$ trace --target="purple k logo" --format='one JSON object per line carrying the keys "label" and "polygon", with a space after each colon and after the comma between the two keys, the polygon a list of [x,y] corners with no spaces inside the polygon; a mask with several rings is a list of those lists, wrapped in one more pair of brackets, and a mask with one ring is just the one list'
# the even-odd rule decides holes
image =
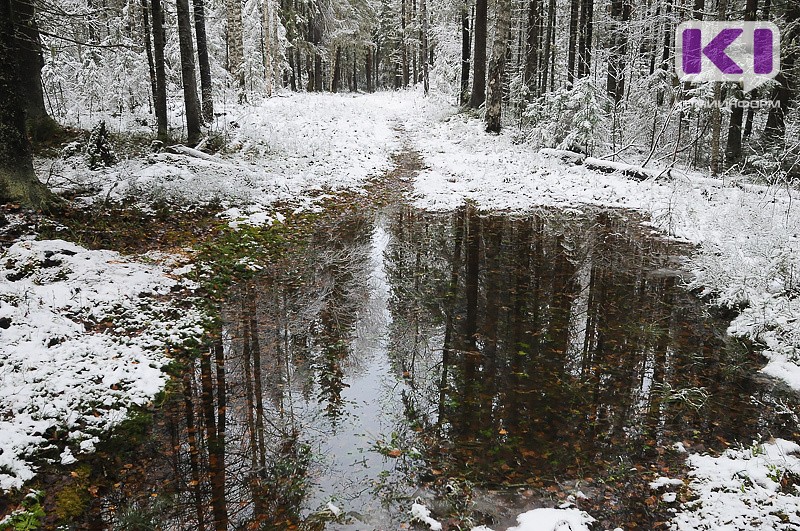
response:
{"label": "purple k logo", "polygon": [[774,24],[767,22],[711,22],[691,21],[680,24],[676,31],[676,70],[681,80],[693,82],[712,81],[742,81],[747,92],[777,75],[779,69],[779,54],[777,53],[779,41],[779,30]]}

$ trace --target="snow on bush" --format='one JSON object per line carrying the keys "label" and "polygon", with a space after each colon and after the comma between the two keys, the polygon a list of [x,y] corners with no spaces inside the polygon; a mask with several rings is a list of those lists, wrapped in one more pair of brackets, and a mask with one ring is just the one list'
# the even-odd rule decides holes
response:
{"label": "snow on bush", "polygon": [[690,487],[697,496],[696,500],[686,503],[673,520],[673,529],[680,531],[699,531],[703,530],[728,531],[760,530],[765,531],[795,530],[800,528],[800,460],[796,455],[800,448],[796,443],[777,439],[772,442],[741,449],[730,449],[718,457],[697,454],[690,456],[688,462],[692,466]]}
{"label": "snow on bush", "polygon": [[413,520],[419,521],[425,524],[433,531],[442,531],[442,524],[438,521],[431,517],[431,511],[423,505],[418,503],[413,503],[410,511]]}
{"label": "snow on bush", "polygon": [[[155,298],[168,294],[179,282],[167,277],[160,267],[129,262],[113,251],[92,251],[61,240],[16,242],[0,258],[0,438],[0,491],[19,488],[35,475],[37,454],[45,450],[49,454],[60,453],[59,461],[66,465],[75,459],[73,454],[93,451],[98,436],[124,420],[130,406],[146,404],[163,386],[167,378],[160,368],[168,361],[164,355],[165,346],[200,337],[203,331],[201,313],[183,309],[176,311]],[[69,448],[56,448],[50,438],[57,433],[68,440]]]}

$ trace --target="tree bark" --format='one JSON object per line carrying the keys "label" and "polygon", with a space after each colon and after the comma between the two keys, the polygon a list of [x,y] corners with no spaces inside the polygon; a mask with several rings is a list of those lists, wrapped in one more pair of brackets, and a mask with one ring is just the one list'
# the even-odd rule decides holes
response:
{"label": "tree bark", "polygon": [[[717,81],[713,83],[713,103],[711,111],[711,123],[712,135],[711,140],[710,171],[713,176],[718,176],[720,168],[720,140],[721,118],[721,82]],[[718,20],[725,20],[727,9],[727,0],[719,0],[718,5]]]}
{"label": "tree bark", "polygon": [[472,108],[478,108],[484,103],[486,95],[486,71],[487,37],[488,9],[487,0],[476,0],[476,8],[474,26],[473,82],[469,105]]}
{"label": "tree bark", "polygon": [[188,0],[177,0],[176,2],[182,77],[187,131],[187,143],[193,147],[199,142],[201,134],[201,126],[200,107],[197,90],[193,45],[191,31],[191,23]]}
{"label": "tree bark", "polygon": [[540,69],[541,79],[539,92],[543,93],[547,92],[548,82],[548,73],[550,78],[550,90],[553,90],[555,52],[554,54],[555,45],[556,5],[555,0],[549,0],[548,11],[548,19],[544,55],[540,64]]}
{"label": "tree bark", "polygon": [[334,63],[333,73],[331,85],[331,92],[335,93],[338,92],[339,87],[341,78],[341,47],[337,46],[335,54]]}
{"label": "tree bark", "polygon": [[366,53],[365,72],[367,84],[367,92],[371,93],[374,92],[374,86],[372,68],[373,60],[373,56],[372,45],[368,44]]}
{"label": "tree bark", "polygon": [[225,0],[226,10],[227,36],[228,58],[228,70],[233,76],[239,92],[238,99],[241,104],[245,99],[244,51],[243,36],[242,9],[241,0]]}
{"label": "tree bark", "polygon": [[502,109],[503,77],[508,47],[508,33],[511,11],[510,0],[497,0],[497,18],[488,75],[489,79],[487,87],[487,98],[485,114],[485,127],[487,132],[499,133],[502,127],[501,120]]}
{"label": "tree bark", "polygon": [[[770,109],[764,131],[764,135],[769,139],[783,142],[786,132],[785,116],[787,112],[795,80],[792,75],[798,54],[796,48],[790,48],[786,56],[781,58],[781,72],[774,78],[778,84],[772,91],[771,100],[773,105]],[[784,17],[786,22],[786,27],[790,28],[781,38],[783,43],[797,42],[799,32],[796,23],[800,18],[800,6],[796,2],[788,4]],[[767,10],[767,4],[764,9]]]}
{"label": "tree bark", "polygon": [[429,71],[428,30],[427,0],[420,0],[420,16],[422,20],[421,25],[421,32],[422,40],[421,44],[422,48],[422,70],[424,94],[427,95],[429,91]]}
{"label": "tree bark", "polygon": [[148,61],[149,73],[151,85],[152,100],[154,104],[157,96],[157,89],[154,60],[151,39],[151,29],[149,19],[149,15],[148,0],[141,0],[142,16],[145,44],[145,50]]}
{"label": "tree bark", "polygon": [[154,100],[154,106],[157,119],[157,138],[162,141],[166,141],[168,137],[168,128],[166,98],[165,48],[165,38],[163,22],[163,13],[161,0],[151,0],[154,63],[155,67],[156,89]]}
{"label": "tree bark", "polygon": [[580,16],[579,41],[578,49],[579,55],[578,66],[578,77],[581,78],[588,76],[591,68],[592,41],[593,21],[593,10],[594,0],[582,0]]}
{"label": "tree bark", "polygon": [[471,37],[469,15],[469,8],[467,0],[463,0],[461,12],[461,28],[462,38],[461,61],[460,90],[461,89],[459,102],[462,106],[468,102],[470,62],[471,44]]}
{"label": "tree bark", "polygon": [[262,25],[263,29],[264,53],[265,83],[266,93],[268,97],[272,97],[273,87],[273,74],[272,29],[272,11],[270,7],[270,0],[263,0],[262,11]]}
{"label": "tree bark", "polygon": [[27,129],[32,139],[36,140],[50,137],[60,126],[50,117],[45,107],[44,94],[41,78],[41,70],[44,65],[40,36],[37,24],[33,0],[12,0],[12,7],[14,11],[15,20],[17,48],[19,56],[19,67],[20,88],[24,101]]}
{"label": "tree bark", "polygon": [[206,33],[204,0],[193,0],[195,27],[200,75],[202,103],[202,117],[208,123],[213,122],[213,91]]}
{"label": "tree bark", "polygon": [[630,19],[631,7],[629,0],[612,0],[611,5],[611,16],[614,21],[611,41],[612,47],[609,56],[607,79],[607,94],[618,104],[624,95],[625,73],[625,61],[627,53],[627,24]]}
{"label": "tree bark", "polygon": [[18,202],[29,207],[47,209],[53,204],[54,198],[42,183],[36,177],[33,166],[31,147],[26,132],[24,99],[21,93],[23,86],[20,75],[20,62],[23,56],[19,48],[19,41],[14,34],[19,23],[14,10],[13,0],[0,0],[0,202]]}
{"label": "tree bark", "polygon": [[567,83],[568,87],[573,87],[575,76],[576,52],[578,43],[579,13],[580,9],[580,0],[571,0],[570,7],[570,15],[567,57]]}
{"label": "tree bark", "polygon": [[408,53],[408,46],[406,33],[407,19],[407,5],[406,7],[407,0],[401,0],[401,46],[402,68],[402,74],[403,86],[404,88],[408,86],[410,79]]}
{"label": "tree bark", "polygon": [[538,74],[540,62],[540,44],[541,36],[540,32],[541,22],[541,0],[530,0],[528,3],[528,10],[525,55],[524,81],[530,92],[535,94],[538,90],[539,82]]}

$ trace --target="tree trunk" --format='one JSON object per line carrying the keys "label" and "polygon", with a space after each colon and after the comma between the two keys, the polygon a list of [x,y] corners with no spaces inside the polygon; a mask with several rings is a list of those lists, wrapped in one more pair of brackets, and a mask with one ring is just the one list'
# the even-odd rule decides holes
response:
{"label": "tree trunk", "polygon": [[273,79],[272,34],[272,11],[270,7],[270,0],[263,0],[262,26],[263,30],[264,54],[265,82],[266,93],[268,97],[271,97],[273,89]]}
{"label": "tree trunk", "polygon": [[149,10],[147,0],[141,0],[142,16],[143,26],[145,41],[145,50],[148,61],[149,73],[151,84],[152,101],[155,103],[157,95],[157,87],[151,39],[151,31],[149,19]]}
{"label": "tree trunk", "polygon": [[427,0],[420,0],[420,16],[422,20],[421,25],[421,32],[422,40],[421,44],[422,48],[422,70],[424,94],[428,95],[429,89],[429,71],[428,30]]}
{"label": "tree trunk", "polygon": [[243,36],[242,9],[241,0],[225,0],[226,10],[228,61],[228,70],[233,76],[239,91],[238,99],[241,104],[245,99],[244,51]]}
{"label": "tree trunk", "polygon": [[371,93],[374,92],[373,74],[372,72],[373,56],[372,45],[368,43],[366,54],[365,68],[365,72],[367,84],[367,92]]}
{"label": "tree trunk", "polygon": [[154,106],[157,119],[157,136],[159,140],[166,141],[168,136],[168,128],[166,98],[165,47],[165,37],[163,23],[163,13],[161,0],[151,0],[153,39],[153,44],[154,60],[156,80],[156,92],[154,100]]}
{"label": "tree trunk", "polygon": [[20,93],[24,99],[27,129],[32,139],[36,140],[50,137],[59,127],[49,115],[45,107],[44,94],[41,78],[41,70],[44,65],[39,31],[35,18],[35,9],[32,0],[12,0],[12,7],[14,11],[16,32],[17,48],[19,55],[19,65]]}
{"label": "tree trunk", "polygon": [[540,43],[541,11],[540,0],[530,0],[528,4],[527,30],[526,35],[524,81],[530,92],[536,94],[539,84],[538,72],[540,63]]}
{"label": "tree trunk", "polygon": [[331,87],[331,92],[335,93],[338,92],[341,76],[341,47],[337,46],[335,54],[333,72]]}
{"label": "tree trunk", "polygon": [[627,40],[628,22],[630,19],[631,8],[629,0],[612,0],[611,5],[611,17],[615,22],[613,27],[611,40],[612,48],[609,55],[608,71],[607,76],[607,93],[616,103],[620,102],[624,95],[625,69],[625,60],[627,53]]}
{"label": "tree trunk", "polygon": [[319,52],[319,47],[322,41],[322,14],[318,5],[315,9],[311,23],[312,41],[314,52],[314,66],[313,71],[314,77],[313,88],[315,92],[323,92],[323,85],[322,58]]}
{"label": "tree trunk", "polygon": [[589,75],[591,64],[592,42],[593,18],[593,8],[594,0],[582,0],[580,13],[579,30],[578,59],[578,78],[582,78]]}
{"label": "tree trunk", "polygon": [[461,25],[462,41],[461,58],[460,93],[459,104],[463,105],[467,103],[468,99],[469,85],[470,59],[471,47],[471,37],[469,15],[469,8],[467,0],[463,0],[461,12]]}
{"label": "tree trunk", "polygon": [[484,103],[486,95],[486,70],[487,36],[488,9],[487,0],[476,0],[476,8],[474,26],[474,40],[473,83],[469,106],[473,108],[478,108]]}
{"label": "tree trunk", "polygon": [[501,129],[501,116],[504,70],[508,48],[508,33],[511,11],[511,0],[497,0],[497,18],[494,39],[489,67],[489,79],[487,87],[487,98],[485,114],[485,126],[487,132],[499,133]]}
{"label": "tree trunk", "polygon": [[24,87],[20,74],[20,63],[24,56],[19,47],[19,41],[15,35],[15,28],[19,23],[11,0],[0,0],[0,202],[18,202],[29,207],[47,209],[55,199],[36,177],[33,166],[31,148],[26,132],[24,99],[21,93]]}
{"label": "tree trunk", "polygon": [[[712,176],[718,176],[720,168],[720,140],[721,118],[721,82],[713,82],[713,103],[711,111],[711,126],[712,132],[710,162],[710,169]],[[718,20],[725,20],[727,8],[727,0],[718,0]]]}
{"label": "tree trunk", "polygon": [[547,7],[547,31],[546,40],[544,44],[544,55],[539,63],[539,75],[540,73],[539,90],[540,95],[547,92],[547,78],[548,70],[552,78],[553,69],[552,64],[554,55],[553,50],[555,48],[556,22],[556,0],[550,0]]}
{"label": "tree trunk", "polygon": [[207,123],[213,122],[213,93],[205,24],[205,13],[204,0],[193,0],[195,27],[200,75],[202,102],[202,116]]}
{"label": "tree trunk", "polygon": [[407,8],[406,6],[407,0],[401,0],[401,46],[402,68],[402,85],[404,88],[408,86],[410,79],[408,53],[408,48],[406,32],[407,20]]}
{"label": "tree trunk", "polygon": [[579,13],[580,9],[580,0],[571,0],[570,7],[570,20],[569,25],[567,69],[567,83],[568,87],[573,87],[575,76],[576,52],[578,43]]}
{"label": "tree trunk", "polygon": [[[797,80],[792,77],[798,54],[795,47],[790,49],[781,60],[781,70],[774,79],[779,84],[773,89],[771,97],[773,105],[770,109],[764,131],[764,135],[769,139],[776,140],[783,142],[786,131],[785,116],[789,109],[789,104],[793,88]],[[784,15],[786,28],[791,28],[781,36],[782,43],[796,43],[800,32],[796,23],[800,18],[800,6],[795,2],[788,4]],[[767,10],[768,3],[764,9]]]}
{"label": "tree trunk", "polygon": [[191,24],[188,0],[177,0],[177,15],[182,77],[187,129],[187,142],[190,146],[194,146],[199,142],[201,134],[200,106],[197,92],[193,45],[191,31]]}

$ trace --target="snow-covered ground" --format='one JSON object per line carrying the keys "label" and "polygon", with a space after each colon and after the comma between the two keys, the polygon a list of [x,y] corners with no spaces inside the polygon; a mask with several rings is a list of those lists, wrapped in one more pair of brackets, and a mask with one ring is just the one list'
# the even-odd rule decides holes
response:
{"label": "snow-covered ground", "polygon": [[166,275],[163,267],[132,262],[112,251],[91,251],[62,240],[18,241],[2,255],[2,274],[0,278],[0,445],[0,492],[21,486],[35,475],[34,459],[44,451],[53,456],[49,460],[69,464],[75,461],[77,454],[93,452],[100,435],[124,420],[131,405],[147,403],[163,386],[167,377],[160,369],[168,360],[164,354],[165,347],[202,335],[202,316],[194,311],[170,312],[170,304],[156,300],[180,284],[178,280]]}
{"label": "snow-covered ground", "polygon": [[[155,199],[191,203],[219,201],[231,219],[259,223],[278,218],[275,203],[313,209],[320,198],[342,189],[358,189],[391,165],[390,156],[406,142],[423,155],[425,169],[416,179],[412,200],[421,208],[446,211],[471,200],[483,209],[523,211],[545,206],[600,206],[633,208],[647,215],[656,229],[698,245],[691,266],[695,275],[690,287],[701,290],[716,304],[745,308],[731,325],[731,332],[764,342],[769,363],[764,371],[800,390],[800,240],[800,213],[789,190],[720,181],[695,173],[673,172],[670,180],[652,178],[642,182],[565,163],[559,156],[519,142],[513,127],[498,136],[485,135],[480,121],[456,114],[454,107],[412,91],[367,95],[296,94],[273,98],[253,107],[229,105],[215,132],[229,141],[224,152],[212,156],[160,153],[141,159],[125,160],[108,170],[88,172],[79,157],[39,163],[57,189],[87,190],[86,200],[131,197],[146,203]],[[146,318],[135,334],[86,331],[83,322],[101,323],[111,313],[136,322],[141,290],[160,294],[173,284],[161,268],[132,263],[103,251],[87,251],[63,242],[19,242],[3,257],[8,271],[0,281],[0,319],[9,317],[11,326],[0,331],[0,349],[8,354],[0,366],[2,429],[0,433],[0,488],[17,487],[34,472],[27,457],[33,448],[45,445],[44,432],[54,425],[73,431],[71,450],[62,450],[61,459],[68,463],[73,452],[91,449],[96,433],[120,419],[127,404],[145,402],[164,382],[158,367],[165,359],[152,346],[164,343],[175,330],[195,330],[199,316],[189,316],[170,332]],[[694,471],[690,487],[699,497],[675,517],[679,529],[740,529],[730,522],[795,518],[785,512],[800,505],[800,494],[791,481],[779,488],[765,479],[797,475],[796,444],[779,440],[750,450],[731,451],[720,457],[689,456]],[[722,503],[730,509],[723,514],[713,509]],[[433,518],[418,508],[417,519]],[[722,501],[721,492],[739,501]],[[51,257],[60,264],[44,266]]]}
{"label": "snow-covered ground", "polygon": [[90,198],[103,200],[134,197],[146,204],[158,199],[178,203],[208,203],[216,201],[231,207],[242,207],[238,213],[243,217],[269,210],[276,201],[302,207],[310,207],[327,191],[356,188],[364,184],[368,177],[379,175],[390,166],[390,155],[398,149],[396,126],[400,117],[408,115],[415,101],[402,93],[383,93],[374,97],[302,93],[268,99],[256,106],[229,105],[218,110],[225,114],[211,134],[223,137],[227,144],[224,152],[200,157],[177,153],[155,153],[147,157],[123,160],[108,170],[88,172],[80,155],[56,161],[40,161],[41,172],[51,176],[49,181],[58,190],[87,190]]}

